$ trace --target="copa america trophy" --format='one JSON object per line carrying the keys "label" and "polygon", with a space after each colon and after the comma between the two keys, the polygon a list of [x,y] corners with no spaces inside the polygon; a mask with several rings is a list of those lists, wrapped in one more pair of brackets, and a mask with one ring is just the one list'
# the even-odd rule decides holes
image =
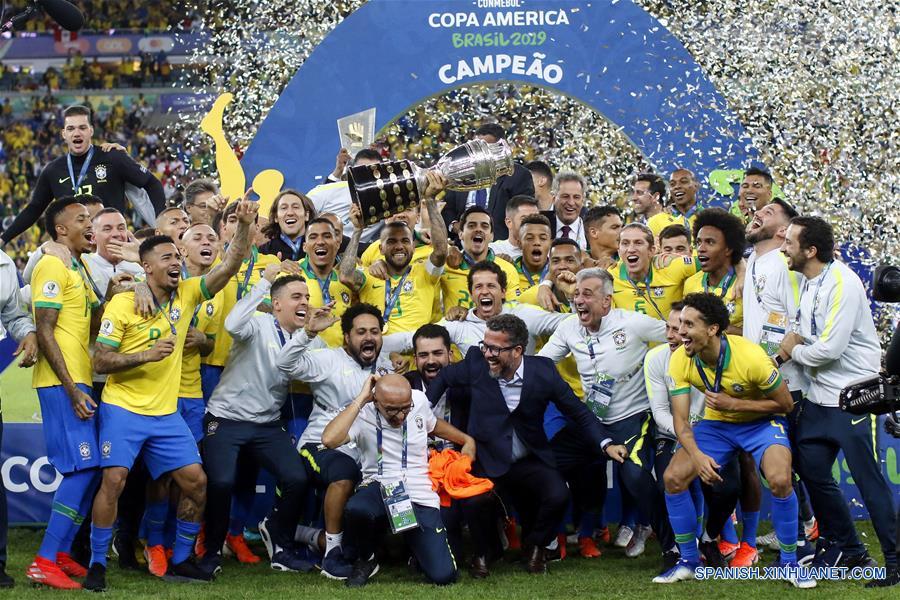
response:
{"label": "copa america trophy", "polygon": [[480,139],[475,139],[455,148],[440,158],[434,166],[425,169],[408,160],[392,161],[369,165],[359,165],[349,169],[348,184],[352,200],[360,206],[365,223],[373,224],[392,215],[418,206],[426,188],[426,170],[437,170],[449,180],[447,189],[457,191],[468,191],[491,187],[500,176],[513,174],[514,166],[510,149],[506,141],[502,139],[495,143],[488,143]]}

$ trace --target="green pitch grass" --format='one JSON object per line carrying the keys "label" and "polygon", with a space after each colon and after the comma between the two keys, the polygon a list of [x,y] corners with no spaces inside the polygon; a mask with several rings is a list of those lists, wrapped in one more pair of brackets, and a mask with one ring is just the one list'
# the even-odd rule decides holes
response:
{"label": "green pitch grass", "polygon": [[40,409],[36,394],[32,386],[32,368],[24,369],[18,367],[14,360],[0,375],[0,402],[2,402],[3,422],[40,422]]}
{"label": "green pitch grass", "polygon": [[[166,582],[144,573],[119,571],[112,556],[106,580],[110,589],[103,597],[108,599],[147,597],[162,599],[190,598],[194,600],[209,598],[281,599],[286,598],[322,599],[345,598],[411,599],[418,598],[458,600],[468,598],[493,600],[504,599],[558,598],[569,600],[601,598],[653,599],[682,598],[696,600],[700,598],[718,598],[748,600],[784,600],[788,598],[837,598],[896,599],[900,591],[897,587],[874,590],[863,589],[862,582],[821,582],[815,590],[798,590],[781,581],[733,581],[683,582],[667,586],[653,584],[651,580],[658,567],[656,543],[651,543],[645,556],[635,559],[626,559],[622,549],[604,548],[600,559],[569,558],[551,565],[547,576],[529,576],[514,561],[514,553],[508,553],[507,561],[495,565],[488,580],[474,581],[464,572],[456,585],[442,588],[426,584],[403,568],[393,566],[383,569],[363,590],[350,590],[315,573],[305,574],[271,572],[267,563],[245,567],[225,558],[223,574],[210,584],[179,584]],[[41,532],[19,529],[11,531],[8,572],[16,578],[16,588],[9,592],[0,591],[0,597],[23,599],[58,597],[84,597],[83,592],[65,593],[47,590],[33,589],[24,577],[24,572],[39,544]],[[874,534],[868,523],[860,524],[861,533],[870,544],[870,551],[880,560]],[[767,565],[773,558],[772,552],[764,552],[759,565]],[[264,549],[256,547],[257,553],[264,554]]]}

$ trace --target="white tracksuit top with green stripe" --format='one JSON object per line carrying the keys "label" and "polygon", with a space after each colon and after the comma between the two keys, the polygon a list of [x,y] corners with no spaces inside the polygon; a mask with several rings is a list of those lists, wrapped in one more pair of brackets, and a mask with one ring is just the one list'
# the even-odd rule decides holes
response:
{"label": "white tracksuit top with green stripe", "polygon": [[881,349],[865,289],[859,277],[845,264],[835,261],[825,267],[820,275],[808,281],[801,295],[799,314],[799,333],[805,342],[792,350],[792,359],[803,367],[810,380],[808,399],[821,406],[838,407],[839,392],[853,381],[877,374],[880,367]]}

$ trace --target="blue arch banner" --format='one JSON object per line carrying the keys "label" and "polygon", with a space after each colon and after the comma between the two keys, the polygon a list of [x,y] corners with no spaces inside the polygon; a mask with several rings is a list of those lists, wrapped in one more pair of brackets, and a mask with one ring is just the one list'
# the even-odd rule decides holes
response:
{"label": "blue arch banner", "polygon": [[552,89],[585,103],[621,128],[622,133],[654,164],[666,171],[676,164],[704,176],[715,169],[741,167],[756,156],[746,131],[687,50],[658,20],[630,0],[551,0],[462,0],[435,2],[416,0],[370,0],[337,26],[306,59],[271,110],[241,161],[248,181],[265,168],[283,172],[286,186],[306,189],[318,178],[333,169],[333,156],[339,145],[336,123],[340,118],[374,108],[379,130],[425,99],[466,85],[496,82],[518,82]]}

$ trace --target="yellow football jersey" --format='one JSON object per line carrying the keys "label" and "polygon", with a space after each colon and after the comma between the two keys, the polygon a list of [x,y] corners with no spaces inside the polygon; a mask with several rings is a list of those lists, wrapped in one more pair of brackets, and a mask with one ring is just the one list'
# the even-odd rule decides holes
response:
{"label": "yellow football jersey", "polygon": [[138,414],[156,416],[171,414],[176,411],[181,378],[184,342],[196,305],[212,298],[206,288],[204,276],[182,280],[169,302],[147,319],[139,315],[134,311],[134,292],[117,294],[108,304],[104,312],[97,341],[112,347],[122,354],[130,354],[147,350],[153,346],[158,339],[173,335],[177,337],[174,352],[161,361],[149,362],[134,368],[110,374],[103,391],[102,401]]}
{"label": "yellow football jersey", "polygon": [[[54,329],[54,336],[73,382],[92,386],[92,367],[89,353],[90,331],[92,311],[100,305],[88,272],[75,261],[68,267],[58,258],[46,255],[39,261],[32,274],[31,295],[33,309],[48,308],[58,310],[58,319]],[[32,380],[34,388],[62,385],[43,353],[39,353],[37,362],[34,368]]]}
{"label": "yellow football jersey", "polygon": [[[367,247],[360,258],[360,263],[363,267],[367,267],[380,260],[384,260],[384,256],[380,250],[380,240],[376,240]],[[426,243],[419,237],[417,233],[414,233],[414,242],[415,246],[413,254],[412,263],[418,262],[430,256],[433,248],[430,244]]]}
{"label": "yellow football jersey", "polygon": [[[179,398],[203,399],[200,371],[201,359],[199,348],[184,349],[180,386],[178,394]],[[220,305],[222,296],[218,294],[213,298],[198,305],[194,310],[190,325],[211,338],[215,339],[224,319]]]}
{"label": "yellow football jersey", "polygon": [[[352,295],[351,289],[341,283],[338,277],[337,270],[333,270],[327,282],[319,280],[311,267],[308,258],[303,260],[300,264],[304,271],[304,276],[307,282],[310,297],[309,302],[309,308],[319,308],[327,304],[323,290],[323,283],[330,297],[335,303],[332,315],[340,318],[351,305]],[[318,335],[330,347],[340,347],[343,343],[343,335],[340,320]]]}
{"label": "yellow football jersey", "polygon": [[546,276],[549,270],[549,261],[540,272],[535,273],[531,273],[523,262],[522,257],[517,257],[513,263],[518,274],[518,283],[520,293],[525,291],[539,284],[542,279]]}
{"label": "yellow football jersey", "polygon": [[[459,306],[468,309],[474,308],[474,303],[471,299],[468,287],[468,276],[470,265],[465,257],[458,268],[445,267],[441,280],[441,290],[444,312],[453,306]],[[507,277],[507,285],[505,297],[506,301],[516,300],[520,294],[519,281],[519,274],[515,267],[507,261],[494,255],[493,251],[489,251],[487,260],[493,262],[501,268]]]}
{"label": "yellow football jersey", "polygon": [[665,211],[663,211],[649,218],[646,222],[646,224],[651,230],[658,242],[660,232],[667,227],[671,225],[678,224],[684,225],[684,221]]}
{"label": "yellow football jersey", "polygon": [[[410,264],[405,275],[389,277],[390,286],[388,290],[388,281],[379,279],[371,275],[367,268],[363,270],[365,281],[358,294],[360,302],[372,304],[384,313],[386,305],[386,297],[388,292],[396,299],[386,321],[385,334],[414,331],[421,326],[430,322],[435,294],[439,292],[440,276],[431,274],[428,269],[434,268],[428,260]],[[400,291],[396,291],[399,285]]]}
{"label": "yellow football jersey", "polygon": [[[237,274],[233,276],[221,293],[220,305],[223,317],[220,321],[213,352],[201,359],[201,363],[211,365],[224,367],[232,345],[232,338],[224,329],[224,319],[230,312],[239,298],[250,291],[260,280],[265,269],[268,265],[281,262],[276,256],[259,253],[257,248],[252,246],[251,257],[243,262]],[[217,259],[213,266],[214,267],[221,261]]]}
{"label": "yellow football jersey", "polygon": [[[763,399],[780,385],[782,381],[780,373],[761,347],[740,336],[726,335],[727,347],[725,352],[721,382],[721,391],[735,398],[753,400]],[[707,389],[699,373],[698,367],[702,368],[710,385],[715,385],[716,365],[707,365],[697,356],[689,359],[683,347],[679,347],[673,354],[670,360],[668,375],[668,385],[670,397],[681,394],[689,394],[691,386],[703,392]],[[722,411],[706,407],[704,419],[737,423],[758,420],[766,416],[758,413],[731,411]]]}
{"label": "yellow football jersey", "polygon": [[708,273],[698,272],[686,280],[683,287],[684,296],[691,293],[706,292],[712,293],[723,299],[729,312],[731,325],[742,328],[743,324],[743,312],[742,295],[737,295],[735,286],[736,276],[732,273],[725,276],[717,286],[708,286]]}
{"label": "yellow football jersey", "polygon": [[691,257],[677,257],[663,269],[654,269],[651,262],[647,278],[640,282],[632,282],[629,278],[624,260],[608,269],[614,281],[613,307],[638,312],[666,321],[672,304],[683,297],[683,287],[685,280],[699,271],[699,264]]}

